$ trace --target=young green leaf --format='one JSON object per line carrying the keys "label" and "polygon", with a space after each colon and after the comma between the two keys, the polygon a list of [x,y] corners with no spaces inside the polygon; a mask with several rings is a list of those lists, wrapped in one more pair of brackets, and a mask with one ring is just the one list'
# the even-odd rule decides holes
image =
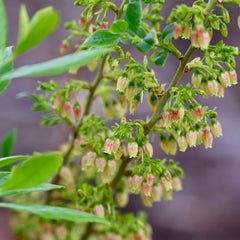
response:
{"label": "young green leaf", "polygon": [[114,34],[123,33],[127,30],[128,26],[128,23],[126,21],[122,20],[116,20],[118,21],[113,22],[110,28],[110,32]]}
{"label": "young green leaf", "polygon": [[115,34],[111,33],[108,29],[101,29],[95,32],[87,38],[83,44],[84,45],[86,46],[101,47],[114,45],[116,44],[121,40],[122,36],[121,34]]}
{"label": "young green leaf", "polygon": [[168,57],[169,53],[170,52],[165,51],[161,51],[163,52],[159,53],[155,60],[155,64],[160,67],[163,67]]}
{"label": "young green leaf", "polygon": [[[17,132],[17,131],[18,130],[14,129],[10,131],[4,139],[2,145],[2,157],[10,157],[8,156],[12,155],[12,151],[14,144]],[[0,160],[1,162],[1,158]]]}
{"label": "young green leaf", "polygon": [[79,67],[85,65],[90,62],[106,54],[112,50],[111,48],[105,49],[107,48],[102,48],[100,49],[96,49],[88,50],[77,53],[72,54],[63,56],[49,61],[37,64],[24,66],[7,73],[0,76],[0,82],[5,81],[3,80],[22,77],[32,77],[49,76],[61,74],[68,71],[70,67]]}
{"label": "young green leaf", "polygon": [[174,23],[170,23],[172,24],[169,24],[163,29],[161,37],[163,41],[166,40],[167,40],[173,37],[173,27]]}
{"label": "young green leaf", "polygon": [[[60,189],[64,188],[63,186],[46,183],[44,183],[36,187],[24,189],[11,190],[1,193],[0,192],[0,197],[13,196],[20,195],[33,192],[50,191],[48,190]],[[5,176],[5,182],[10,177],[10,173],[9,172],[9,177]],[[1,183],[1,178],[0,181]]]}
{"label": "young green leaf", "polygon": [[37,186],[49,180],[52,176],[58,172],[58,170],[62,164],[62,156],[58,153],[47,153],[45,154],[37,154],[29,158],[25,161],[14,168],[9,179],[3,186],[0,192],[1,193],[11,190],[23,189]]}
{"label": "young green leaf", "polygon": [[7,19],[5,7],[4,2],[3,0],[0,0],[0,48],[2,52],[6,47],[7,45],[8,30]]}
{"label": "young green leaf", "polygon": [[77,222],[95,222],[99,223],[110,224],[109,223],[106,219],[98,217],[96,215],[85,212],[79,211],[72,209],[58,207],[42,205],[27,205],[23,204],[7,203],[0,203],[0,208],[7,208],[15,210],[27,212],[44,218],[59,220],[63,220]]}
{"label": "young green leaf", "polygon": [[127,7],[125,15],[124,20],[128,22],[129,26],[128,27],[132,32],[137,33],[141,22],[142,16],[142,9],[141,0],[130,0],[130,1]]}
{"label": "young green leaf", "polygon": [[[33,17],[29,24],[28,29],[24,34],[23,32],[24,36],[21,40],[17,46],[14,55],[18,55],[24,52],[33,47],[42,41],[57,28],[59,21],[59,14],[52,8],[54,7],[48,7],[38,11]],[[26,25],[26,18],[25,20],[25,27]]]}
{"label": "young green leaf", "polygon": [[[11,57],[12,53],[12,47],[6,47],[4,53],[3,58],[3,64],[0,68],[0,75],[1,75],[12,70],[13,68],[13,60],[12,58],[9,62],[8,59]],[[7,79],[0,82],[0,95],[6,90],[8,86],[11,82],[11,79]],[[5,62],[7,63],[4,64],[4,62]]]}
{"label": "young green leaf", "polygon": [[147,34],[144,38],[142,42],[136,44],[136,48],[141,52],[147,53],[148,52],[149,52],[154,43],[154,33],[150,32],[152,33]]}
{"label": "young green leaf", "polygon": [[19,34],[18,38],[19,40],[17,41],[21,42],[25,37],[26,36],[29,29],[29,18],[25,5],[21,5],[20,9],[19,18]]}
{"label": "young green leaf", "polygon": [[5,184],[11,173],[12,172],[0,172],[0,188]]}
{"label": "young green leaf", "polygon": [[0,158],[0,167],[6,166],[14,162],[20,161],[27,158],[29,156],[25,155],[19,155],[17,156],[12,156],[8,157]]}

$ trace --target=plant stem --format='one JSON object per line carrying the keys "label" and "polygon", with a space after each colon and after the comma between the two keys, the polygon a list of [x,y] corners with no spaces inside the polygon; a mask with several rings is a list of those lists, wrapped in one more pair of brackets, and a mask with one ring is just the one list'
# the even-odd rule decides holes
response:
{"label": "plant stem", "polygon": [[[173,87],[177,86],[178,83],[184,73],[184,69],[190,58],[194,52],[195,50],[195,48],[190,45],[186,53],[181,61],[176,73],[168,89],[162,97],[155,113],[149,122],[148,122],[146,127],[144,131],[144,134],[147,135],[155,124],[156,124],[156,122],[160,120],[162,113],[164,107],[170,96],[170,92],[172,88]],[[216,4],[217,2],[217,0],[209,0],[209,1],[205,9],[207,14],[206,17],[206,21],[205,19],[206,22],[208,18],[210,13]]]}
{"label": "plant stem", "polygon": [[122,163],[116,175],[110,184],[111,185],[113,189],[117,186],[121,178],[125,172],[127,165],[131,162],[131,158],[130,158],[127,156],[123,158]]}
{"label": "plant stem", "polygon": [[[74,147],[74,142],[78,136],[78,133],[82,125],[84,118],[88,115],[92,105],[94,98],[94,94],[101,80],[103,75],[103,71],[107,55],[105,55],[102,59],[96,76],[92,86],[90,88],[89,94],[87,100],[87,101],[83,115],[79,123],[73,132],[69,146],[66,152],[64,153],[63,158],[63,166],[65,166],[68,160],[69,159]],[[52,191],[48,191],[47,193],[46,200],[46,204],[50,204],[51,200],[51,195]],[[54,184],[58,184],[60,180],[60,177],[58,173],[52,182]]]}
{"label": "plant stem", "polygon": [[[177,86],[178,83],[180,79],[184,73],[184,69],[190,58],[196,49],[190,45],[186,53],[181,61],[176,73],[168,89],[163,96],[160,101],[156,111],[152,118],[147,124],[146,128],[144,130],[144,134],[147,135],[158,120],[160,120],[162,113],[164,107],[170,96],[170,94],[171,88]],[[125,172],[126,169],[129,162],[130,164],[131,160],[129,157],[125,157],[116,175],[111,184],[114,188],[116,187],[119,181]],[[210,13],[216,4],[218,0],[209,0],[209,1],[205,9],[206,9],[207,14],[206,18],[206,22]]]}
{"label": "plant stem", "polygon": [[121,17],[123,13],[123,11],[125,4],[126,4],[130,1],[128,0],[124,0],[121,5],[117,14],[116,19],[117,20],[119,20]]}

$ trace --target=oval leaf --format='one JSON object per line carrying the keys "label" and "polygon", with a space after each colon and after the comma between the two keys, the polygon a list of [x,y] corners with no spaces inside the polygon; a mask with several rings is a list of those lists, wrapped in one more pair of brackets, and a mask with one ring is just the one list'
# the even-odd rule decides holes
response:
{"label": "oval leaf", "polygon": [[166,40],[167,40],[173,37],[173,27],[174,23],[170,23],[172,24],[169,24],[163,29],[161,37],[163,41]]}
{"label": "oval leaf", "polygon": [[0,75],[0,82],[6,80],[4,79],[9,79],[23,77],[31,77],[48,76],[57,75],[68,71],[70,67],[79,67],[85,65],[99,57],[100,57],[113,50],[104,48],[102,49],[98,49],[88,50],[77,53],[72,54],[61,57],[45,62],[37,64],[25,66],[21,67],[10,72],[2,75],[1,77]]}
{"label": "oval leaf", "polygon": [[166,51],[161,52],[158,56],[157,56],[155,60],[155,64],[160,67],[163,67],[168,57],[169,53]]}
{"label": "oval leaf", "polygon": [[118,21],[113,22],[110,28],[110,32],[114,34],[123,33],[127,30],[128,26],[128,23],[126,21],[122,20],[116,20]]}
{"label": "oval leaf", "polygon": [[93,222],[109,224],[109,222],[105,219],[89,213],[84,212],[71,209],[58,207],[42,205],[27,205],[23,204],[7,203],[0,203],[0,208],[7,208],[15,210],[27,212],[45,218],[59,220],[63,220],[77,222]]}
{"label": "oval leaf", "polygon": [[87,38],[83,44],[83,45],[88,46],[101,47],[106,46],[110,46],[116,44],[121,40],[122,36],[121,34],[115,34],[111,33],[108,29],[101,29],[95,32]]}
{"label": "oval leaf", "polygon": [[62,156],[58,153],[48,153],[46,154],[38,154],[29,158],[25,161],[14,168],[9,179],[3,186],[0,192],[1,193],[11,190],[23,189],[28,188],[35,187],[49,180],[53,175],[57,173],[62,163]]}
{"label": "oval leaf", "polygon": [[141,0],[130,0],[130,1],[127,7],[125,15],[124,20],[128,22],[129,26],[128,27],[132,32],[137,33],[141,22],[142,16],[142,9]]}
{"label": "oval leaf", "polygon": [[3,0],[0,0],[0,49],[3,50],[6,48],[7,44],[8,30],[7,19],[5,7],[4,2]]}
{"label": "oval leaf", "polygon": [[24,35],[25,35],[16,48],[15,53],[15,55],[18,55],[24,52],[33,47],[43,40],[51,33],[57,28],[59,21],[59,14],[52,8],[54,7],[48,7],[38,11],[33,17],[29,25],[28,30]]}
{"label": "oval leaf", "polygon": [[8,157],[0,158],[0,167],[6,166],[14,162],[23,160],[24,159],[28,157],[29,156],[23,155],[20,155],[16,156],[12,156]]}
{"label": "oval leaf", "polygon": [[141,52],[147,53],[148,52],[149,52],[154,43],[154,33],[150,32],[152,33],[147,34],[144,38],[142,42],[136,44],[136,48]]}

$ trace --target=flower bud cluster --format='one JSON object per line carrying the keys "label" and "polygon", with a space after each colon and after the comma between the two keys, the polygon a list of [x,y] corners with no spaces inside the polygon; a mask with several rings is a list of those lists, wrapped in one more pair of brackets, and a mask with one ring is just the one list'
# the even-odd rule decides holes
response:
{"label": "flower bud cluster", "polygon": [[185,39],[189,39],[191,34],[192,28],[191,24],[189,23],[182,23],[176,22],[178,23],[174,23],[173,28],[173,36],[176,40],[179,37],[181,37]]}
{"label": "flower bud cluster", "polygon": [[160,201],[162,196],[163,195],[165,199],[169,199],[172,194],[172,190],[179,191],[182,189],[181,181],[179,177],[176,177],[172,178],[171,174],[168,170],[164,175],[159,177],[155,174],[151,173],[147,173],[144,177],[138,175],[134,175],[127,178],[126,183],[127,190],[131,193],[138,194],[140,194],[142,201],[145,206],[151,206],[153,202]]}
{"label": "flower bud cluster", "polygon": [[57,95],[54,100],[53,102],[52,109],[54,114],[60,114],[65,117],[71,118],[72,117],[72,113],[74,113],[75,120],[78,121],[80,120],[81,116],[81,111],[82,113],[81,106],[77,100],[73,106],[72,102],[70,100],[66,99],[62,96],[61,95]]}
{"label": "flower bud cluster", "polygon": [[200,48],[201,50],[205,50],[208,49],[209,44],[211,39],[210,38],[210,33],[205,30],[203,25],[198,25],[195,30],[194,29],[191,33],[191,43],[193,47]]}

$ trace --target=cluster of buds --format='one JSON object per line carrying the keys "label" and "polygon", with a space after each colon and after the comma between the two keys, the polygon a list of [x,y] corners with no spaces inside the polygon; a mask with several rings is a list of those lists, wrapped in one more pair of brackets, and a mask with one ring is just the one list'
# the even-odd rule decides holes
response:
{"label": "cluster of buds", "polygon": [[173,36],[176,40],[179,37],[181,37],[185,39],[191,38],[190,37],[192,29],[191,24],[189,23],[181,23],[177,22],[179,23],[174,23],[173,28]]}
{"label": "cluster of buds", "polygon": [[73,111],[75,118],[76,119],[74,120],[79,121],[81,117],[81,105],[77,102],[75,102],[74,106],[73,106],[71,101],[69,100],[63,99],[65,98],[60,95],[58,95],[54,98],[52,109],[55,114],[62,113],[64,117],[65,116],[69,118],[71,117]]}
{"label": "cluster of buds", "polygon": [[114,139],[108,138],[105,142],[104,147],[104,151],[109,154],[113,154],[117,152],[120,146],[120,140],[118,139]]}
{"label": "cluster of buds", "polygon": [[165,111],[162,115],[162,122],[164,127],[171,127],[172,123],[174,123],[178,125],[182,123],[184,117],[185,111],[183,107],[178,107],[180,108],[172,108],[171,110],[167,111]]}
{"label": "cluster of buds", "polygon": [[227,87],[231,87],[229,86],[237,84],[237,74],[235,70],[232,70],[228,72],[226,71],[222,72],[219,77],[219,80],[222,86]]}
{"label": "cluster of buds", "polygon": [[188,113],[189,116],[193,122],[197,122],[202,120],[204,116],[204,112],[203,108],[199,105],[196,105],[190,109]]}
{"label": "cluster of buds", "polygon": [[193,47],[200,48],[201,50],[205,50],[209,48],[208,47],[210,42],[210,36],[209,32],[205,31],[203,25],[200,25],[196,27],[196,30],[193,30],[191,33],[191,43]]}
{"label": "cluster of buds", "polygon": [[144,179],[141,176],[135,175],[133,177],[129,177],[126,181],[127,190],[131,193],[138,194],[140,193],[142,201],[145,206],[151,206],[153,202],[160,201],[163,194],[163,197],[169,200],[172,193],[172,190],[179,191],[182,189],[181,181],[179,177],[172,178],[171,173],[167,170],[163,177],[159,178],[154,175],[150,173],[148,173]]}

